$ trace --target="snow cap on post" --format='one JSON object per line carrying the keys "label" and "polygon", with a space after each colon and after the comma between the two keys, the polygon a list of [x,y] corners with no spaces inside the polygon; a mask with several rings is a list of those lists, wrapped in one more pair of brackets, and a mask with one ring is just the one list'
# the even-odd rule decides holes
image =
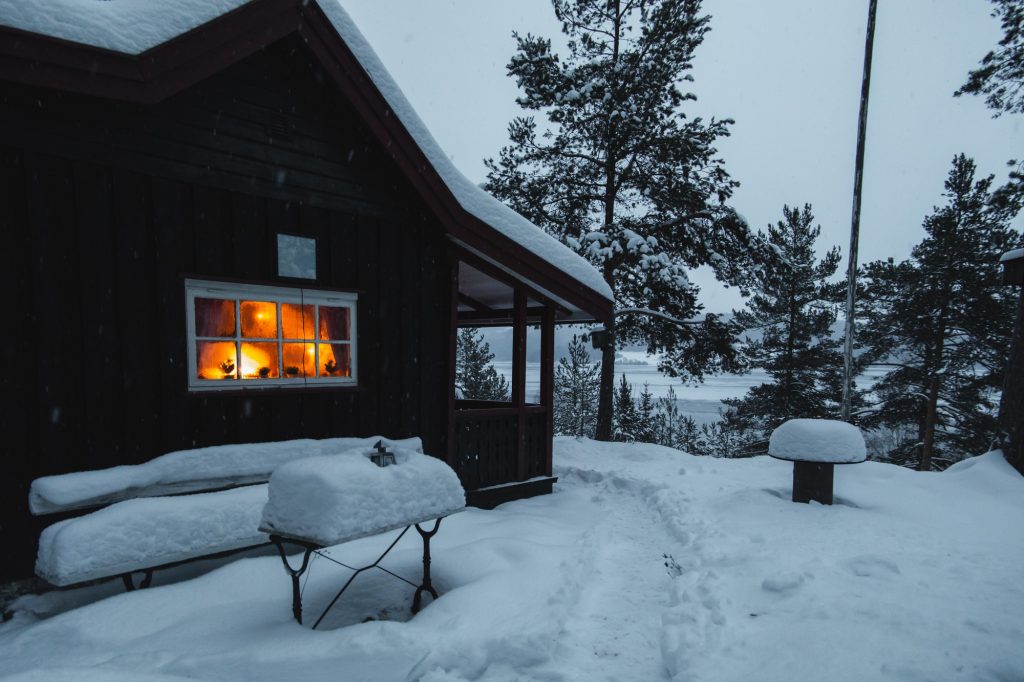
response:
{"label": "snow cap on post", "polygon": [[792,461],[805,461],[838,464],[863,462],[866,458],[866,447],[862,434],[856,426],[837,420],[815,419],[791,419],[774,430],[769,440],[769,455],[775,458]]}
{"label": "snow cap on post", "polygon": [[1005,285],[1024,285],[1024,248],[1019,248],[1004,253],[1000,259],[1000,263],[1003,268],[1003,279],[1002,283]]}

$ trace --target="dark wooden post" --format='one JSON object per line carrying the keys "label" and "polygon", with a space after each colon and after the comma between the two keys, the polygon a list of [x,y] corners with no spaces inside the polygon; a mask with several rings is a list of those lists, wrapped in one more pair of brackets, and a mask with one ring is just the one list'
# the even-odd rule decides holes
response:
{"label": "dark wooden post", "polygon": [[525,291],[520,287],[516,287],[514,291],[513,332],[512,398],[513,404],[517,411],[516,450],[517,474],[517,480],[525,480],[527,476],[527,467],[525,447],[525,408],[526,398],[525,394],[527,298]]}
{"label": "dark wooden post", "polygon": [[[1024,476],[1024,286],[1024,252],[1012,252],[1005,255],[1002,260],[1004,284],[1019,286],[1020,290],[1014,330],[1005,372],[999,411],[999,423],[1002,434],[1001,446],[1008,462]],[[1009,258],[1012,254],[1020,254]]]}
{"label": "dark wooden post", "polygon": [[451,257],[450,284],[451,288],[449,354],[448,358],[449,366],[447,425],[447,463],[456,472],[460,471],[457,460],[457,453],[455,431],[455,408],[456,392],[455,388],[458,323],[459,288],[459,258],[452,253]]}
{"label": "dark wooden post", "polygon": [[554,357],[554,308],[546,306],[542,315],[541,334],[541,366],[540,370],[541,402],[545,409],[545,476],[551,476],[553,469],[553,454],[552,450],[553,430],[553,415],[554,403],[553,399]]}
{"label": "dark wooden post", "polygon": [[830,463],[807,461],[795,461],[793,469],[793,484],[792,501],[804,503],[815,501],[825,505],[833,505],[833,494],[834,464]]}

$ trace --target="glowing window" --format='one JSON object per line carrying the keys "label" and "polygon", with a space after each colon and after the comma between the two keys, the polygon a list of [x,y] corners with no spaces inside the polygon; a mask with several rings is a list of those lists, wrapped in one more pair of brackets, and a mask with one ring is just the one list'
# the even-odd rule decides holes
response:
{"label": "glowing window", "polygon": [[356,295],[351,293],[186,280],[189,386],[190,390],[225,390],[253,388],[356,384]]}

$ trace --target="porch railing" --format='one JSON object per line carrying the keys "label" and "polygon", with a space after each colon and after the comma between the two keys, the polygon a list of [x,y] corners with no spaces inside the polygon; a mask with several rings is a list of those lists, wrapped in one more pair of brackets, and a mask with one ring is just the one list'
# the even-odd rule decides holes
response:
{"label": "porch railing", "polygon": [[466,490],[475,490],[486,487],[551,474],[547,470],[546,406],[528,404],[518,408],[509,404],[486,401],[457,400],[454,419],[455,468]]}

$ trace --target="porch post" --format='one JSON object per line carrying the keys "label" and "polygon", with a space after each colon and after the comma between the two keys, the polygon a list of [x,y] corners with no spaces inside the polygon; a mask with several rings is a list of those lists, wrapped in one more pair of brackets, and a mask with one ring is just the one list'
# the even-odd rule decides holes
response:
{"label": "porch post", "polygon": [[526,480],[527,466],[525,448],[525,397],[526,343],[527,297],[525,291],[520,287],[516,287],[514,291],[513,334],[512,400],[514,406],[517,411],[517,431],[516,446],[517,480]]}
{"label": "porch post", "polygon": [[549,306],[545,306],[542,316],[541,335],[541,389],[541,402],[545,409],[545,475],[551,476],[553,469],[553,415],[554,335],[554,309]]}
{"label": "porch post", "polygon": [[455,412],[455,404],[456,392],[455,388],[458,309],[459,301],[459,259],[456,254],[452,253],[451,258],[451,268],[449,277],[451,289],[449,351],[448,359],[449,365],[449,373],[447,404],[447,463],[456,472],[460,471],[457,460]]}

